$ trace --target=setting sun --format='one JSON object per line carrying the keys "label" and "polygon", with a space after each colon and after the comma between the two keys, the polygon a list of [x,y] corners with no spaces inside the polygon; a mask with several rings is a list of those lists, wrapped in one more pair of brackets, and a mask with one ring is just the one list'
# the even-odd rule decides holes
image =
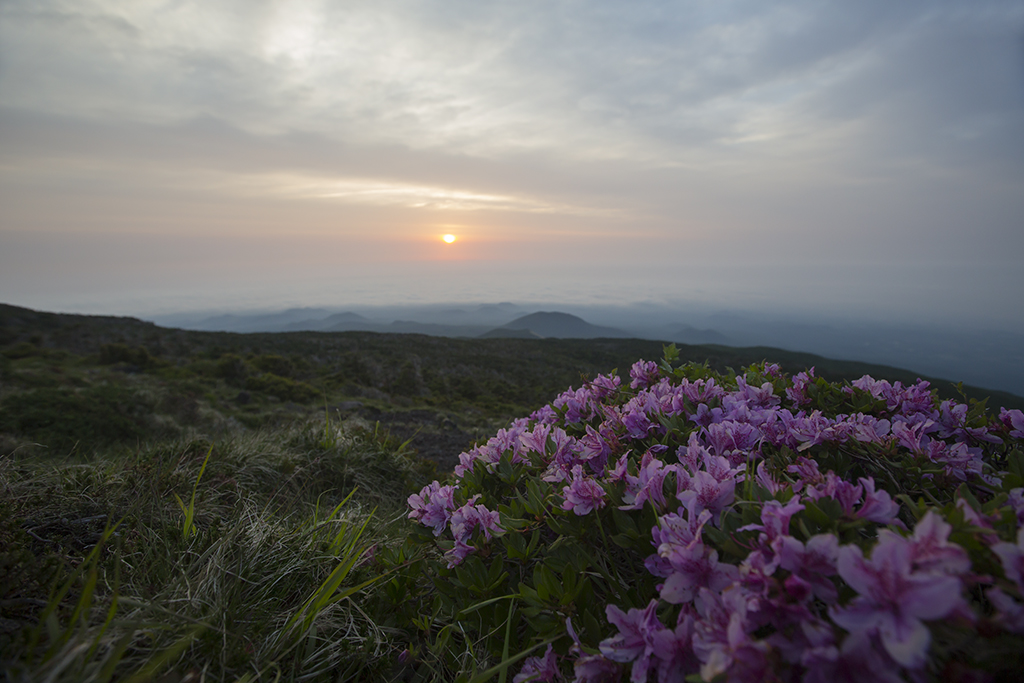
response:
{"label": "setting sun", "polygon": [[456,236],[452,234],[445,234],[442,238],[444,242],[448,243],[449,244],[453,243],[456,239]]}

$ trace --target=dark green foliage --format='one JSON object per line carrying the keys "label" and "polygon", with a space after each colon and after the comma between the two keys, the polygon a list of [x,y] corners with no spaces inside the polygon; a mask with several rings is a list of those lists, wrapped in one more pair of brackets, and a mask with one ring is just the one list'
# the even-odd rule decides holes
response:
{"label": "dark green foliage", "polygon": [[55,553],[46,551],[47,543],[33,538],[14,516],[14,506],[10,500],[0,500],[0,604],[3,608],[0,624],[0,653],[9,651],[18,634],[18,629],[33,622],[40,605],[47,600],[52,583],[62,575],[64,567]]}
{"label": "dark green foliage", "polygon": [[4,349],[2,353],[5,358],[12,359],[20,359],[35,356],[45,355],[45,350],[36,345],[26,341],[23,341]]}
{"label": "dark green foliage", "polygon": [[296,369],[291,360],[282,356],[270,354],[271,355],[260,355],[250,359],[249,363],[259,371],[269,373],[283,377],[291,378],[294,377]]}
{"label": "dark green foliage", "polygon": [[299,382],[285,377],[281,377],[268,372],[257,376],[252,376],[245,380],[245,388],[251,391],[255,391],[274,396],[282,400],[304,403],[317,398],[319,394],[315,388],[303,382]]}
{"label": "dark green foliage", "polygon": [[411,359],[405,361],[399,369],[397,375],[391,385],[391,392],[405,396],[418,396],[425,392],[424,383],[419,371],[417,359]]}
{"label": "dark green foliage", "polygon": [[42,442],[61,451],[77,446],[81,450],[89,450],[100,445],[140,438],[145,435],[145,417],[153,408],[125,387],[111,386],[96,386],[79,391],[45,388],[6,397],[0,405],[0,431],[7,431]]}
{"label": "dark green foliage", "polygon": [[152,357],[147,349],[142,346],[130,347],[124,344],[106,344],[100,347],[99,359],[100,365],[110,365],[118,363],[125,363],[133,365],[140,369],[146,369],[154,367],[157,363],[156,359]]}
{"label": "dark green foliage", "polygon": [[241,386],[245,381],[249,373],[249,369],[245,361],[241,358],[234,354],[225,354],[218,359],[215,366],[215,376],[223,379],[230,384]]}

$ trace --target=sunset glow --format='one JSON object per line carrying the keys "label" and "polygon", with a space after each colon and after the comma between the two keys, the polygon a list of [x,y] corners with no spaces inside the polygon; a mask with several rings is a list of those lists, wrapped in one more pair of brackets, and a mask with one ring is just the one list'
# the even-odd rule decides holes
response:
{"label": "sunset glow", "polygon": [[0,7],[0,290],[4,302],[49,310],[142,315],[152,310],[466,299],[690,302],[702,306],[867,314],[895,319],[980,320],[1024,330],[1024,318],[991,292],[1021,292],[1024,206],[1024,95],[1019,45],[1024,13],[1009,0],[977,0],[969,13],[955,3],[854,4],[650,2],[519,5],[450,0],[400,4],[331,0],[259,3],[132,3],[90,0],[87,12],[59,0],[20,0]]}

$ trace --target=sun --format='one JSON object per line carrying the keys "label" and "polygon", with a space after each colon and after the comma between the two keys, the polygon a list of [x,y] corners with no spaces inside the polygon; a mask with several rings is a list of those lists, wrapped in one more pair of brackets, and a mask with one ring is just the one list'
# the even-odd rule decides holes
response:
{"label": "sun", "polygon": [[446,234],[442,236],[443,241],[449,244],[450,244],[456,241],[456,236],[452,234]]}

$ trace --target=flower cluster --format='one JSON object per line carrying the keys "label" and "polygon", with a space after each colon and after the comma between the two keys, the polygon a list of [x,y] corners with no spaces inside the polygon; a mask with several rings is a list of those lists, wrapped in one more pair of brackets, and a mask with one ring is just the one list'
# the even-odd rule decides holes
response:
{"label": "flower cluster", "polygon": [[[754,366],[743,376],[721,377],[700,366],[671,367],[672,347],[663,363],[637,362],[626,385],[615,376],[600,377],[566,394],[461,456],[452,485],[435,482],[409,499],[411,519],[453,539],[440,541],[448,569],[458,568],[477,548],[510,531],[497,547],[507,564],[494,566],[521,577],[509,587],[531,625],[556,643],[541,657],[528,657],[516,681],[557,679],[571,668],[576,682],[614,680],[627,673],[630,681],[681,681],[693,673],[707,680],[888,680],[944,678],[955,668],[967,677],[1010,665],[996,656],[986,659],[985,643],[1024,645],[1024,504],[1024,413],[1004,409],[994,418],[981,406],[941,400],[924,380],[908,386],[865,377],[843,386],[828,383],[809,370],[789,378],[775,365]],[[605,556],[641,569],[639,578],[616,581],[617,569],[587,551],[599,542]],[[601,603],[604,628],[588,609],[592,601]],[[580,542],[575,556],[562,551],[568,537]],[[547,567],[559,568],[563,585],[552,585]],[[534,549],[539,538],[552,546]]]}

